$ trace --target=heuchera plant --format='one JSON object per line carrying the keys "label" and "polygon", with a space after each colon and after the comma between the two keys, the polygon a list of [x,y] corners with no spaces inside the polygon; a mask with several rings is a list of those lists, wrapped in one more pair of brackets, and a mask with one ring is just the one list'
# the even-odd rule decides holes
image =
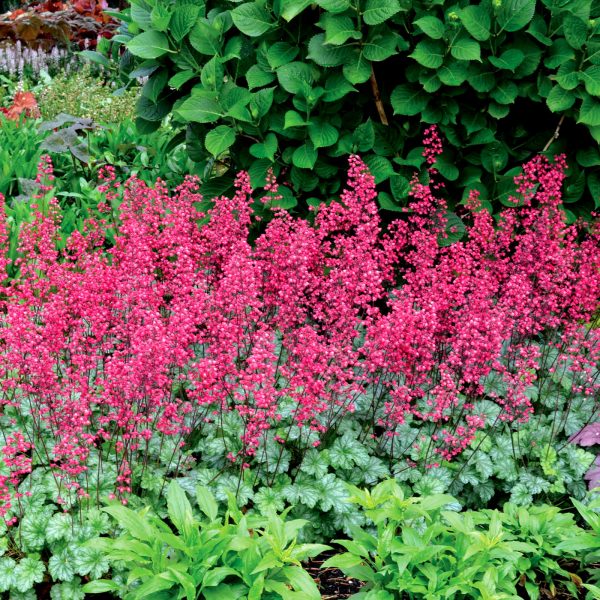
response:
{"label": "heuchera plant", "polygon": [[[545,384],[536,377],[542,368],[567,372],[577,393],[597,398],[600,385],[593,374],[600,355],[600,330],[594,328],[600,295],[599,224],[566,226],[560,204],[566,159],[538,157],[524,166],[512,204],[495,223],[472,193],[465,242],[447,243],[452,230],[434,164],[442,148],[435,127],[426,132],[427,184],[414,178],[411,209],[384,232],[377,212],[374,180],[359,157],[351,156],[347,187],[339,201],[316,209],[313,223],[292,217],[276,205],[280,193],[272,177],[264,193],[254,200],[247,173],[239,173],[233,198],[219,197],[205,215],[198,210],[197,180],[190,178],[170,195],[160,179],[153,188],[134,178],[121,189],[109,168],[105,174],[106,209],[122,195],[119,229],[114,246],[107,250],[101,220],[89,220],[84,231],[75,231],[66,244],[59,244],[60,213],[56,200],[39,193],[33,221],[21,227],[17,277],[4,283],[0,355],[2,389],[0,422],[5,430],[0,481],[3,515],[20,499],[20,483],[31,468],[45,468],[56,481],[59,502],[66,508],[93,493],[104,464],[116,464],[113,494],[125,501],[133,485],[132,474],[150,468],[150,447],[172,440],[177,447],[231,410],[245,422],[240,446],[223,450],[242,471],[261,450],[265,432],[291,414],[299,448],[310,449],[354,411],[357,401],[371,403],[371,436],[390,436],[398,448],[425,445],[424,465],[431,466],[460,454],[486,422],[474,403],[485,397],[500,406],[499,421],[525,422],[534,409],[526,389]],[[273,207],[273,218],[252,245],[248,229],[256,219],[252,206]],[[408,421],[422,423],[422,439],[408,440],[398,435],[398,426]],[[485,392],[483,382],[493,372],[509,389],[502,397]],[[52,177],[51,164],[45,161],[40,178],[42,193]],[[547,366],[541,345],[557,348],[554,364]],[[279,438],[283,450],[292,428]]]}

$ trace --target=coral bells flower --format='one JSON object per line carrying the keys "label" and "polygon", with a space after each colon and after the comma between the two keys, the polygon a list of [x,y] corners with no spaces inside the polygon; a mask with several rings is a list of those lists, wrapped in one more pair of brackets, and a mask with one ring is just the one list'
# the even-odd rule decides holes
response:
{"label": "coral bells flower", "polygon": [[[223,464],[231,462],[244,468],[265,450],[266,432],[276,427],[282,451],[294,426],[295,442],[308,448],[320,446],[323,434],[360,409],[369,416],[364,435],[379,435],[382,426],[394,443],[405,421],[423,428],[418,452],[429,447],[424,460],[430,466],[463,452],[486,422],[476,409],[478,399],[493,401],[500,409],[500,419],[518,424],[533,412],[529,390],[547,373],[539,343],[550,340],[558,355],[556,367],[569,374],[575,392],[600,398],[595,366],[600,356],[600,330],[583,327],[597,315],[600,295],[599,226],[566,226],[559,203],[566,162],[539,157],[527,164],[518,180],[514,206],[502,210],[497,226],[474,193],[469,197],[464,240],[442,245],[448,221],[448,203],[440,196],[435,165],[442,148],[436,129],[427,130],[425,155],[431,183],[414,182],[410,212],[384,231],[377,212],[375,182],[360,158],[351,156],[347,186],[339,201],[318,208],[312,224],[276,208],[261,235],[250,244],[253,194],[248,173],[238,174],[234,196],[216,198],[207,215],[199,212],[198,182],[190,177],[171,194],[160,180],[152,188],[134,177],[121,187],[112,169],[103,169],[98,217],[60,245],[60,206],[48,197],[53,176],[48,158],[41,164],[32,222],[22,225],[16,278],[6,282],[7,257],[0,259],[4,289],[0,329],[1,419],[9,420],[16,433],[7,437],[0,451],[0,516],[5,516],[37,453],[54,473],[65,508],[91,495],[87,487],[102,463],[116,465],[113,495],[124,501],[148,463],[150,448],[173,447],[173,464],[192,431],[198,434],[230,412],[244,425],[237,447],[223,447]],[[103,214],[121,200],[113,245],[105,241]],[[278,196],[277,183],[271,173],[263,199],[267,205]],[[485,382],[492,373],[504,383],[504,393],[486,391]],[[7,231],[0,218],[0,243],[7,248]],[[32,415],[30,420],[16,419],[20,412]],[[412,440],[399,440],[411,452]]]}

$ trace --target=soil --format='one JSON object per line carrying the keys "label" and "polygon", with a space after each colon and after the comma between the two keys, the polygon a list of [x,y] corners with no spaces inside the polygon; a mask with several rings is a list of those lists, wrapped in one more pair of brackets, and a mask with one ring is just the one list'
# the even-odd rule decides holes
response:
{"label": "soil", "polygon": [[322,565],[326,560],[335,554],[335,552],[326,552],[316,558],[309,560],[303,565],[317,584],[323,600],[345,600],[360,590],[361,584],[358,580],[345,577],[341,570],[331,567],[323,568]]}

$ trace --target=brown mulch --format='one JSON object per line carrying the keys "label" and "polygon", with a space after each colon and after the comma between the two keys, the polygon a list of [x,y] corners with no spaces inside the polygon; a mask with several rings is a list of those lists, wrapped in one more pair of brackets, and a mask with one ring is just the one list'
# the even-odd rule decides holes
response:
{"label": "brown mulch", "polygon": [[358,593],[362,583],[355,579],[347,578],[340,569],[329,567],[323,569],[322,565],[327,559],[336,554],[336,552],[326,552],[318,557],[309,560],[303,565],[317,584],[323,600],[346,600],[353,594]]}

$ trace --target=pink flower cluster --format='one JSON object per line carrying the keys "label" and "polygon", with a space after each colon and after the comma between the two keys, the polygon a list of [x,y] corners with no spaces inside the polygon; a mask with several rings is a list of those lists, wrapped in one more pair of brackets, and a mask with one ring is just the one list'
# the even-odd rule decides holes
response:
{"label": "pink flower cluster", "polygon": [[[358,400],[369,399],[373,417],[372,432],[394,434],[398,425],[408,420],[431,425],[429,461],[452,458],[467,446],[486,421],[475,409],[475,401],[487,397],[501,406],[503,420],[524,421],[533,410],[526,390],[539,382],[541,342],[557,346],[562,367],[570,371],[579,394],[599,394],[594,368],[600,358],[600,330],[585,326],[597,317],[600,294],[600,227],[566,226],[559,204],[565,165],[563,156],[552,162],[540,156],[524,166],[513,207],[503,210],[498,221],[480,207],[476,193],[469,200],[470,217],[464,241],[440,246],[448,227],[446,202],[436,196],[438,186],[414,183],[411,211],[384,232],[378,215],[374,180],[359,157],[351,157],[347,188],[338,201],[318,208],[313,224],[277,209],[256,242],[249,244],[253,193],[247,173],[238,175],[234,196],[217,198],[207,215],[199,213],[197,183],[191,177],[171,195],[159,180],[153,188],[134,178],[121,189],[107,169],[103,189],[109,201],[122,193],[120,224],[114,246],[107,251],[101,223],[92,220],[59,251],[60,212],[56,200],[40,200],[33,222],[22,226],[18,277],[5,282],[0,331],[1,415],[28,414],[28,430],[6,439],[2,460],[11,473],[0,478],[1,512],[10,505],[11,492],[34,463],[46,463],[69,493],[84,497],[91,450],[113,458],[119,467],[114,494],[122,496],[131,490],[133,471],[154,436],[168,436],[183,445],[187,434],[235,410],[244,421],[243,450],[228,457],[247,464],[260,447],[266,431],[281,421],[281,404],[292,402],[294,422],[308,432],[324,433],[354,411]],[[483,382],[493,371],[503,378],[509,391],[498,398],[485,393]],[[432,177],[440,144],[436,129],[430,129],[425,153]],[[270,177],[268,193],[277,195],[276,183]],[[4,220],[0,218],[0,237],[6,246]]]}

